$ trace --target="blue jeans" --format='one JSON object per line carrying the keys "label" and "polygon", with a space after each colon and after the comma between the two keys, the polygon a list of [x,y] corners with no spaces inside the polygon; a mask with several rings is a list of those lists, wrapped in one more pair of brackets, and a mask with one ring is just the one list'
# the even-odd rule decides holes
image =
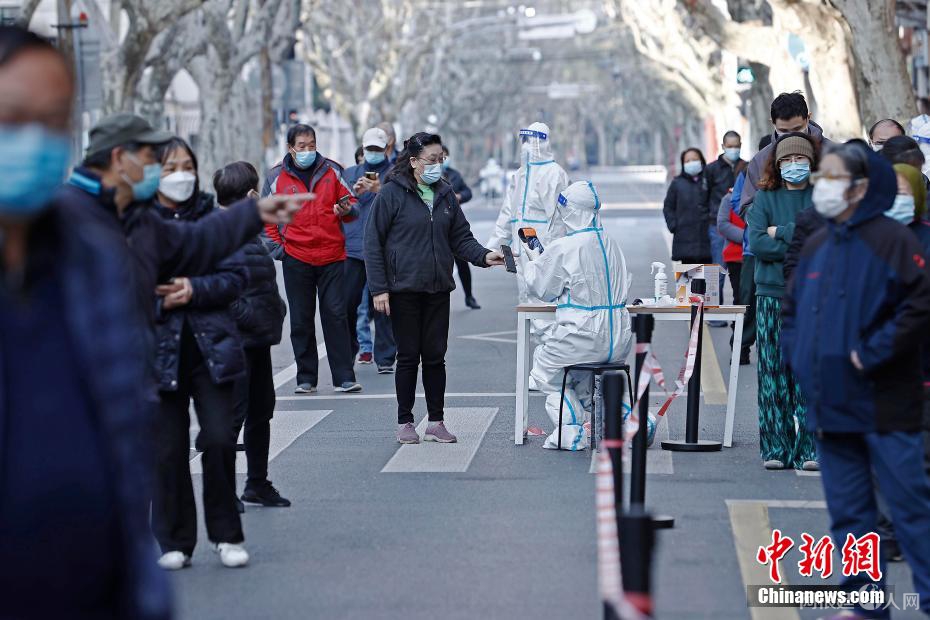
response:
{"label": "blue jeans", "polygon": [[[726,265],[723,259],[723,251],[727,242],[725,238],[720,235],[715,224],[711,224],[708,228],[709,238],[713,263],[720,266],[719,285],[721,306],[724,304],[724,286],[726,277],[724,272]],[[735,302],[735,296],[739,293],[734,291],[734,304]]]}
{"label": "blue jeans", "polygon": [[[350,257],[346,260],[343,281],[346,292],[345,298],[352,351],[356,351],[356,343],[362,352],[374,352],[374,362],[380,366],[394,366],[397,353],[390,318],[384,314],[372,311],[373,304],[367,284],[364,262]],[[375,324],[375,333],[373,339],[369,323],[373,320]],[[356,316],[356,310],[364,310],[364,317],[361,312]]]}
{"label": "blue jeans", "polygon": [[372,353],[373,349],[373,343],[370,325],[371,319],[369,313],[369,297],[366,285],[362,295],[362,299],[357,311],[357,321],[356,328],[358,345],[361,353]]}
{"label": "blue jeans", "polygon": [[[890,510],[900,547],[912,571],[914,588],[920,596],[920,608],[925,613],[930,613],[930,484],[923,466],[924,438],[921,432],[895,432],[891,433],[826,433],[817,442],[823,485],[831,520],[832,538],[840,551],[849,532],[858,538],[877,529],[877,511],[872,475],[873,471]],[[866,574],[844,578],[843,589],[856,590],[872,581]],[[888,618],[887,610],[860,610],[869,618]],[[895,604],[901,607],[906,590],[898,588]],[[884,562],[880,565],[884,574]]]}

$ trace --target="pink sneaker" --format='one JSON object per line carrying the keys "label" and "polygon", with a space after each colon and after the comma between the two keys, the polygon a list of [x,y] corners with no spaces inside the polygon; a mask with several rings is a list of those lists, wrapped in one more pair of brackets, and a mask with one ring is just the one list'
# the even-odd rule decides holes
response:
{"label": "pink sneaker", "polygon": [[424,441],[433,441],[441,443],[453,443],[457,442],[457,438],[447,430],[442,421],[429,423],[424,436]]}
{"label": "pink sneaker", "polygon": [[397,431],[397,441],[402,444],[420,444],[420,438],[415,429],[413,423],[400,424]]}

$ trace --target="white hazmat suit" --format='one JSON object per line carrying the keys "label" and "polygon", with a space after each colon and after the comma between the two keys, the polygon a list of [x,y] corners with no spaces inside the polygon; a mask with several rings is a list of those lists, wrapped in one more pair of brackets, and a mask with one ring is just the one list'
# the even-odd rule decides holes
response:
{"label": "white hazmat suit", "polygon": [[[516,254],[520,252],[518,230],[523,227],[534,227],[544,248],[552,241],[564,235],[564,231],[555,215],[558,196],[568,185],[568,176],[562,167],[554,161],[550,140],[549,127],[543,123],[537,122],[519,131],[522,144],[522,165],[516,175],[512,189],[505,198],[493,234],[486,247],[497,250],[502,245],[510,245]],[[517,276],[520,303],[539,302],[527,293],[524,274],[520,272]]]}
{"label": "white hazmat suit", "polygon": [[923,114],[911,119],[908,129],[909,135],[917,142],[921,151],[924,155],[926,160],[922,168],[922,172],[926,175],[930,172],[930,116]]}
{"label": "white hazmat suit", "polygon": [[[566,236],[544,245],[544,252],[535,260],[529,261],[524,251],[521,260],[529,293],[547,302],[556,302],[557,308],[554,330],[535,351],[532,376],[542,392],[547,394],[546,409],[554,424],[558,424],[563,368],[575,364],[626,360],[633,342],[630,316],[625,307],[630,283],[623,254],[618,244],[611,239],[600,226],[598,215],[600,203],[596,190],[590,182],[575,182],[557,198],[559,219],[566,226]],[[566,390],[561,439],[563,449],[579,450],[587,447],[587,432],[584,427],[585,415],[593,411],[590,373],[570,373]],[[545,448],[559,449],[557,427],[544,443]],[[624,411],[629,410],[627,394]]]}

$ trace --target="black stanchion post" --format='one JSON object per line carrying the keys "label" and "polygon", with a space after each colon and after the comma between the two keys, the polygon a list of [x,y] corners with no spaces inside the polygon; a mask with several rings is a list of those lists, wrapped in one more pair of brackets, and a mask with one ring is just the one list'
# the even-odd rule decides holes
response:
{"label": "black stanchion post", "polygon": [[[632,441],[630,493],[631,511],[637,507],[642,510],[645,503],[646,479],[646,458],[648,434],[649,394],[649,388],[648,383],[638,405],[639,427]],[[633,323],[637,344],[650,345],[656,319],[652,315],[644,314],[638,314],[633,319]],[[634,389],[638,391],[641,374],[644,368],[647,354],[644,350],[636,354],[636,363]],[[674,518],[666,515],[658,515],[653,518],[653,524],[655,528],[666,529],[674,527]]]}
{"label": "black stanchion post", "polygon": [[653,612],[651,592],[651,579],[652,557],[655,542],[653,519],[641,506],[634,506],[620,520],[619,536],[621,543],[620,553],[621,557],[623,589],[627,600],[643,614],[651,616]]}
{"label": "black stanchion post", "polygon": [[[644,614],[651,614],[652,608],[650,589],[651,560],[653,544],[653,528],[651,516],[638,507],[629,515],[623,514],[622,463],[623,438],[622,402],[625,383],[621,372],[611,371],[602,375],[602,385],[604,404],[605,438],[601,448],[606,448],[611,459],[614,482],[614,501],[620,547],[624,595],[631,604]],[[604,603],[605,618],[618,618],[611,607]]]}
{"label": "black stanchion post", "polygon": [[[619,372],[607,372],[601,376],[601,384],[603,407],[604,440],[600,449],[606,450],[611,461],[614,487],[614,502],[617,521],[617,531],[619,537],[621,516],[623,511],[622,490],[623,481],[622,474],[622,397],[624,386]],[[621,620],[616,611],[607,601],[603,601],[603,616],[605,620]]]}
{"label": "black stanchion post", "polygon": [[[699,426],[701,382],[701,365],[703,330],[703,314],[699,310],[698,306],[692,306],[691,313],[691,326],[693,330],[696,321],[698,328],[695,363],[688,387],[685,441],[662,441],[662,448],[667,450],[700,452],[721,450],[722,444],[718,442],[699,439]],[[706,282],[699,279],[692,282],[692,292],[699,294],[704,294]]]}
{"label": "black stanchion post", "polygon": [[[648,383],[639,403],[639,428],[633,439],[631,466],[631,477],[630,504],[644,504],[645,500],[646,468],[646,457],[648,425],[649,389]],[[650,344],[654,325],[654,316],[641,314],[634,317],[633,321],[637,345]],[[646,351],[637,352],[635,360],[636,365],[634,389],[638,391],[646,357]],[[630,400],[635,400],[635,393]]]}

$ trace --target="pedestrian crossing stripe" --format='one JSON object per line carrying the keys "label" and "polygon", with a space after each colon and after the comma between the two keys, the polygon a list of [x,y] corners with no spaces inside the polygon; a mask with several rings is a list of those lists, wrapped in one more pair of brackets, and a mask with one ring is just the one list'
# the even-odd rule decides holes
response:
{"label": "pedestrian crossing stripe", "polygon": [[[296,411],[280,410],[275,412],[271,425],[271,439],[269,449],[269,463],[301,436],[319,423],[330,414],[333,410],[314,410]],[[247,474],[247,460],[244,452],[236,452],[236,474]],[[191,474],[203,474],[202,455],[198,453],[190,462]],[[242,442],[241,431],[239,441]]]}

